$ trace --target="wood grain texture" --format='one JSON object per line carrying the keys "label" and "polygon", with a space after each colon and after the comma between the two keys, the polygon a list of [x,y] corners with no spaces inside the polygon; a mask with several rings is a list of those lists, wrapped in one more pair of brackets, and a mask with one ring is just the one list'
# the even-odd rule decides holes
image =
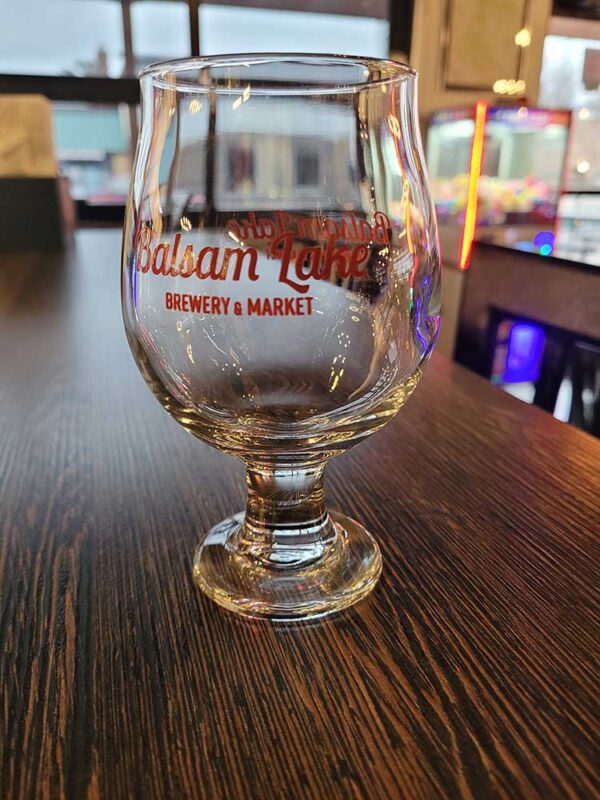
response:
{"label": "wood grain texture", "polygon": [[242,466],[191,438],[170,419],[147,391],[127,350],[119,309],[119,236],[113,232],[86,232],[68,257],[0,258],[0,750],[0,797],[12,800],[35,798],[86,800],[193,798],[591,798],[597,795],[597,545],[600,522],[600,442],[504,395],[445,359],[435,358],[410,403],[385,430],[329,466],[330,503],[364,522],[383,546],[384,572],[375,594],[352,610],[322,623],[277,626],[238,619],[211,604],[191,583],[192,550],[205,530],[243,505]]}

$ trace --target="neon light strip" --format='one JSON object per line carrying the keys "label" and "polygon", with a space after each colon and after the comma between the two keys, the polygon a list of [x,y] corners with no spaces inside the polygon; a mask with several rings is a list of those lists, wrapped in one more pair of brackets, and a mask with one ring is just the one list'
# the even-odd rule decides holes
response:
{"label": "neon light strip", "polygon": [[488,109],[488,105],[486,101],[481,101],[476,104],[475,113],[475,124],[470,163],[470,169],[465,218],[459,264],[459,269],[464,270],[468,268],[476,226],[478,205],[478,188],[483,156],[484,132]]}

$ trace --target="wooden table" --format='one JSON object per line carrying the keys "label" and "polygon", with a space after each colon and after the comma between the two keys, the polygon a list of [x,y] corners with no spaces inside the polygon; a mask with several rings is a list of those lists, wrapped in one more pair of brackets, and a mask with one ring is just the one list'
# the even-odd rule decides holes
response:
{"label": "wooden table", "polygon": [[119,236],[115,231],[82,232],[69,256],[5,256],[0,259],[0,581],[1,601],[0,797],[88,800],[230,798],[592,798],[595,794],[597,675],[594,670],[597,536],[600,528],[600,442],[506,395],[440,357],[434,358],[410,403],[385,430],[330,465],[330,502],[365,522],[381,543],[385,567],[376,593],[353,609],[319,624],[280,625],[238,619],[207,601],[191,582],[191,553],[205,530],[243,505],[242,465],[189,437],[156,403],[138,373],[125,342],[119,307]]}

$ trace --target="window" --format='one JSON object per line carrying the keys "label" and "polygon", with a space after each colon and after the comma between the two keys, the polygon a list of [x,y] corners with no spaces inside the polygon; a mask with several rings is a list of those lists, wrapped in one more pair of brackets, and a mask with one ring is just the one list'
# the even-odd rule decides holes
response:
{"label": "window", "polygon": [[101,206],[124,204],[126,198],[131,170],[131,137],[129,108],[125,106],[93,106],[76,103],[55,103],[53,117],[56,154],[61,173],[69,178],[71,196],[77,201],[83,201],[90,205]]}
{"label": "window", "polygon": [[308,150],[303,150],[297,154],[296,169],[296,183],[298,187],[307,186],[317,186],[319,183],[319,156],[316,152]]}
{"label": "window", "polygon": [[228,182],[227,186],[229,191],[242,190],[247,189],[252,187],[254,183],[254,155],[252,149],[245,147],[230,145],[228,152]]}
{"label": "window", "polygon": [[600,78],[600,41],[591,39],[581,39],[564,36],[550,35],[545,38],[541,73],[539,102],[540,106],[550,108],[588,108],[600,112],[600,93],[597,89]]}
{"label": "window", "polygon": [[122,75],[124,60],[121,11],[120,4],[109,0],[92,0],[82,3],[77,0],[19,0],[2,9],[2,23],[0,27],[0,72],[17,74],[88,75],[101,75],[114,77]]}
{"label": "window", "polygon": [[132,45],[134,60],[134,69],[136,73],[141,69],[151,63],[174,58],[186,57],[190,55],[189,9],[186,2],[171,2],[171,0],[164,0],[160,2],[134,2],[131,7]]}
{"label": "window", "polygon": [[[201,4],[199,17],[200,51],[203,55],[222,53],[255,52],[292,52],[325,53],[332,51],[332,42],[335,42],[335,52],[341,54],[358,54],[376,57],[388,57],[389,23],[386,18],[352,15],[351,10],[363,4],[337,3],[339,8],[346,7],[350,13],[340,14],[293,10],[280,10],[229,5]],[[326,3],[317,4],[306,2],[298,5],[310,8],[326,7]],[[387,3],[371,3],[372,7],[387,10]]]}
{"label": "window", "polygon": [[10,11],[6,8],[2,9],[0,31],[0,73],[17,74],[121,77],[125,73],[135,74],[144,66],[154,61],[190,55],[189,9],[186,2],[135,0],[130,5],[130,26],[127,21],[127,7],[117,0],[19,0],[10,3]]}
{"label": "window", "polygon": [[[149,63],[203,53],[259,51],[359,53],[381,58],[388,54],[390,0],[214,0],[209,2],[189,0],[12,0],[0,13],[0,78],[3,92],[41,92],[53,102],[55,149],[61,173],[68,177],[71,192],[82,218],[116,221],[126,197],[138,126],[138,87],[133,78]],[[268,207],[276,198],[283,209],[292,202],[293,187],[302,188],[303,202],[309,205],[324,164],[344,150],[345,127],[340,123],[340,131],[306,131],[307,143],[295,152],[288,148],[275,120],[271,134],[259,146],[250,138],[246,142],[221,114],[227,141],[219,153],[214,193],[217,202],[232,208],[247,204],[247,193],[253,193],[257,207]],[[206,166],[182,146],[181,161],[190,176],[201,175]],[[300,103],[295,110],[301,127],[304,117]],[[196,195],[189,201],[201,205],[207,199]],[[351,176],[357,165],[349,163],[347,173]]]}
{"label": "window", "polygon": [[257,51],[330,52],[334,40],[336,52],[384,57],[388,54],[389,37],[388,0],[279,0],[233,0],[199,4],[199,26],[190,31],[190,20],[198,7],[194,0],[90,0],[14,0],[1,14],[0,37],[0,73],[9,74],[95,76],[118,77],[137,74],[140,68],[154,61],[188,56],[199,49],[202,54]]}

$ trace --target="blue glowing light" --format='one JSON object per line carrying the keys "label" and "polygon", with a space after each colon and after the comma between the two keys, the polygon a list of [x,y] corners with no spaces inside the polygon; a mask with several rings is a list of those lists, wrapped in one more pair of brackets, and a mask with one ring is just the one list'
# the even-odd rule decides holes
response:
{"label": "blue glowing light", "polygon": [[545,337],[543,329],[536,325],[529,323],[515,323],[511,330],[508,344],[505,367],[502,379],[503,383],[535,382],[539,376],[540,365],[544,347]]}
{"label": "blue glowing light", "polygon": [[535,252],[535,247],[533,243],[529,240],[520,240],[514,243],[515,248],[525,252]]}
{"label": "blue glowing light", "polygon": [[540,248],[539,253],[543,256],[547,256],[551,254],[553,249],[551,245],[549,244],[543,244]]}
{"label": "blue glowing light", "polygon": [[426,338],[422,334],[421,330],[423,321],[421,317],[422,317],[421,306],[421,297],[417,297],[415,301],[415,319],[416,317],[415,333],[421,345],[422,349],[422,353],[426,353],[428,349],[428,343]]}
{"label": "blue glowing light", "polygon": [[549,245],[551,249],[553,248],[555,239],[554,233],[550,231],[540,231],[534,236],[533,242],[535,246],[541,248],[542,246]]}
{"label": "blue glowing light", "polygon": [[133,303],[135,308],[137,309],[138,297],[138,292],[137,285],[138,279],[137,277],[138,271],[134,262],[134,258],[131,254],[129,258],[128,268],[131,274],[132,286]]}

